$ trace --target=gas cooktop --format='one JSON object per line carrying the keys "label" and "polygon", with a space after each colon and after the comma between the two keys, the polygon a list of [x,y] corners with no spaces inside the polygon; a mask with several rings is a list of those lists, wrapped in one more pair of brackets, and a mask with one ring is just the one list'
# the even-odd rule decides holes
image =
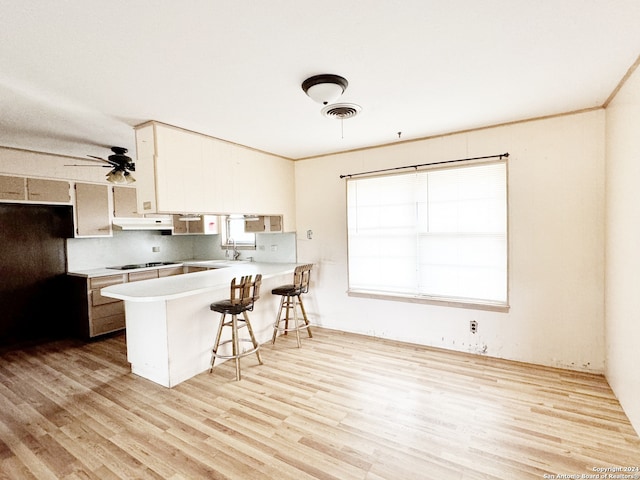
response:
{"label": "gas cooktop", "polygon": [[177,264],[179,262],[147,262],[149,263],[137,264],[129,264],[120,266],[106,267],[109,269],[121,270],[125,270],[154,267]]}

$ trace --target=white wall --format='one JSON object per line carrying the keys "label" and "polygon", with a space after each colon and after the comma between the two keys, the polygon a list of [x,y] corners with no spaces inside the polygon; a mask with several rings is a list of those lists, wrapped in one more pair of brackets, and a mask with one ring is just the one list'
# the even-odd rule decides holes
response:
{"label": "white wall", "polygon": [[606,164],[607,186],[606,217],[606,337],[607,379],[636,430],[640,435],[640,370],[637,366],[640,347],[640,203],[638,194],[640,183],[640,70],[636,70],[616,96],[606,110]]}
{"label": "white wall", "polygon": [[[490,356],[585,371],[604,372],[604,110],[522,123],[296,162],[296,196],[299,261],[316,263],[309,306],[314,322],[326,327],[462,351],[483,352]],[[338,175],[367,170],[477,156],[505,153],[509,151],[510,311],[506,313],[351,297],[347,295],[347,264],[345,182]],[[469,332],[469,320],[477,320],[480,328],[475,336]],[[306,230],[313,230],[313,239],[306,239]]]}

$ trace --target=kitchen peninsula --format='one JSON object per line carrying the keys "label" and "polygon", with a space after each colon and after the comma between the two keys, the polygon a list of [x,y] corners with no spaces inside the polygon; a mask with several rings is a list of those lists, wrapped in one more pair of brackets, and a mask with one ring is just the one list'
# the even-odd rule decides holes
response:
{"label": "kitchen peninsula", "polygon": [[237,276],[262,274],[263,279],[260,297],[249,316],[258,342],[263,343],[271,338],[279,299],[270,293],[273,287],[290,282],[296,263],[278,263],[215,261],[198,262],[210,270],[200,272],[108,286],[100,290],[103,296],[123,300],[125,306],[127,357],[133,373],[170,388],[210,368],[211,350],[220,318],[208,307],[215,301],[229,298],[230,281]]}

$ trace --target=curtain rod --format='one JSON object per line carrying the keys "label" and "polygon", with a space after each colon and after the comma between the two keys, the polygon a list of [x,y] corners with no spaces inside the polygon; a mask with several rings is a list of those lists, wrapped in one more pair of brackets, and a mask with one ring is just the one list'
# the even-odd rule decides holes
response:
{"label": "curtain rod", "polygon": [[494,158],[498,158],[502,159],[503,157],[508,158],[509,156],[509,152],[501,154],[493,155],[452,160],[443,161],[437,162],[412,165],[369,171],[350,174],[340,175],[340,178],[351,177],[371,174],[391,171],[412,168],[416,169],[420,167],[452,163],[469,161],[487,159]]}

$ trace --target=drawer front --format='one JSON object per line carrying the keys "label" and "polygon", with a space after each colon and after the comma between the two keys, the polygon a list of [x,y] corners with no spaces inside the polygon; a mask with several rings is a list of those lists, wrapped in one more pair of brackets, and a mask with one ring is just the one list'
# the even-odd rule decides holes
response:
{"label": "drawer front", "polygon": [[132,282],[158,278],[158,268],[153,270],[148,270],[137,272],[132,272],[128,274],[129,282]]}
{"label": "drawer front", "polygon": [[125,277],[124,273],[119,275],[112,275],[108,276],[94,277],[90,279],[89,284],[90,289],[99,289],[108,286],[118,284],[125,283]]}
{"label": "drawer front", "polygon": [[92,320],[93,320],[118,314],[124,315],[125,310],[124,306],[124,302],[119,300],[115,302],[99,305],[92,307],[91,312],[91,316]]}
{"label": "drawer front", "polygon": [[90,292],[91,298],[91,305],[96,306],[111,303],[120,302],[122,301],[114,298],[106,297],[101,295],[100,290],[93,290]]}
{"label": "drawer front", "polygon": [[184,267],[181,266],[177,267],[171,267],[163,268],[158,270],[159,277],[163,277],[177,275],[183,274],[183,268]]}
{"label": "drawer front", "polygon": [[192,273],[204,271],[208,270],[209,269],[205,267],[193,266],[186,266],[185,269],[185,273]]}
{"label": "drawer front", "polygon": [[97,319],[94,319],[91,323],[90,336],[95,336],[108,333],[115,331],[120,330],[125,328],[125,318],[124,313],[116,315],[113,315]]}

